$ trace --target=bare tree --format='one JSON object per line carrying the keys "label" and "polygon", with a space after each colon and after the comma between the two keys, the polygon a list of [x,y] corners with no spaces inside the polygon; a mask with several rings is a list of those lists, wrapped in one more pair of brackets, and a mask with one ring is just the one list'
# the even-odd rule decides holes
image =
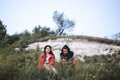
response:
{"label": "bare tree", "polygon": [[57,26],[56,35],[59,36],[64,35],[66,30],[72,30],[72,27],[73,29],[75,24],[74,21],[70,20],[64,16],[64,13],[60,13],[56,11],[55,11],[53,15],[53,19]]}
{"label": "bare tree", "polygon": [[120,40],[120,32],[117,33],[112,36],[114,38],[112,39],[119,40]]}

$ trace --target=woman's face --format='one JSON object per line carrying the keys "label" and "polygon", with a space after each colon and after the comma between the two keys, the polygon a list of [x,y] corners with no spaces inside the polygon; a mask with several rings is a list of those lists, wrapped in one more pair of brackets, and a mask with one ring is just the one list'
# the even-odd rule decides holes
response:
{"label": "woman's face", "polygon": [[46,47],[46,53],[50,53],[51,50],[50,47]]}

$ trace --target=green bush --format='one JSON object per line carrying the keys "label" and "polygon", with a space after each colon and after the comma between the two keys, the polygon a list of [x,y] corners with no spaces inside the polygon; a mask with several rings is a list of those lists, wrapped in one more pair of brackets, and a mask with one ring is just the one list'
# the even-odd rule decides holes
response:
{"label": "green bush", "polygon": [[53,73],[47,72],[46,70],[42,69],[43,70],[38,70],[37,65],[40,53],[41,53],[41,51],[40,49],[27,51],[18,52],[13,49],[10,47],[7,48],[0,51],[0,80],[119,80],[120,78],[120,51],[111,55],[103,55],[97,56],[99,55],[90,56],[92,57],[86,56],[84,57],[85,61],[84,63],[79,61],[77,65],[75,70],[73,70],[67,65],[63,68],[60,63],[56,62],[58,74],[58,76],[54,76],[53,78]]}

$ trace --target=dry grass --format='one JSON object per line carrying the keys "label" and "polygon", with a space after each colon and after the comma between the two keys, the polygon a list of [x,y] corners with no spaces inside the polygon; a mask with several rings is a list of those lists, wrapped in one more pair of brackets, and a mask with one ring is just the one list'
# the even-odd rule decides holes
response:
{"label": "dry grass", "polygon": [[36,42],[42,42],[50,40],[48,39],[54,40],[58,38],[70,38],[76,40],[74,39],[81,40],[94,41],[96,42],[110,44],[111,45],[115,45],[120,46],[120,40],[115,40],[103,38],[96,37],[84,36],[56,36],[58,37],[54,36],[50,36],[50,37],[41,38],[41,39],[31,42],[31,43]]}

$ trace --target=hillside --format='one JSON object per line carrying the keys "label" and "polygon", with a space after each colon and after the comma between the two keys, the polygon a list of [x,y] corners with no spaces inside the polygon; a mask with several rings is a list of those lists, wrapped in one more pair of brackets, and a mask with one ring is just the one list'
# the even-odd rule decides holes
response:
{"label": "hillside", "polygon": [[120,46],[118,46],[120,41],[116,41],[102,38],[88,37],[83,36],[81,37],[82,36],[77,37],[74,36],[70,37],[65,37],[51,38],[43,39],[42,41],[38,41],[30,44],[27,46],[30,46],[25,49],[27,50],[32,49],[36,49],[39,45],[39,48],[43,50],[44,46],[47,45],[51,45],[53,47],[53,51],[55,55],[57,61],[59,61],[60,57],[59,54],[61,50],[61,49],[66,43],[69,46],[74,53],[74,56],[77,56],[80,60],[84,62],[84,59],[83,58],[85,55],[90,56],[94,55],[98,55],[105,54],[103,55],[112,54],[118,52],[120,50]]}
{"label": "hillside", "polygon": [[[70,37],[49,37],[35,41],[27,46],[30,46],[25,49],[29,51],[17,51],[12,47],[8,47],[0,51],[0,80],[119,80],[120,78],[120,46],[118,46],[120,43],[120,41],[117,41],[100,38],[93,37],[77,36],[74,36]],[[55,55],[57,61],[55,62],[58,73],[57,79],[52,79],[57,77],[50,72],[52,71],[49,72],[43,69],[38,70],[38,64],[39,56],[41,51],[45,46],[46,45],[50,45],[53,47],[53,51]],[[75,69],[71,71],[71,69],[70,64],[66,64],[63,69],[63,67],[58,61],[61,59],[60,58],[59,54],[61,49],[65,44],[69,45],[69,46],[74,53],[75,55],[79,60],[77,64]],[[52,74],[55,77],[51,77]],[[36,49],[37,47],[37,50],[33,50]]]}

